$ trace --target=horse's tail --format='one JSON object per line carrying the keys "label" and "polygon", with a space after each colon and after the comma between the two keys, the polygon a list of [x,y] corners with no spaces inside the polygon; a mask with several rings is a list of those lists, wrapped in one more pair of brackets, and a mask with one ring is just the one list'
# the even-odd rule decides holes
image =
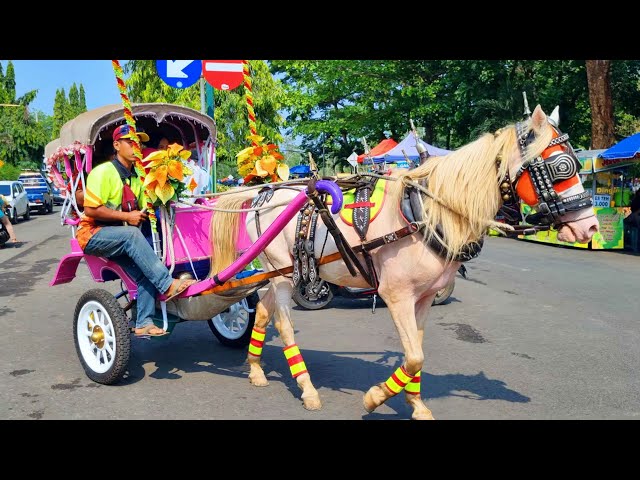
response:
{"label": "horse's tail", "polygon": [[235,213],[222,211],[220,210],[240,210],[244,208],[247,201],[253,199],[258,193],[257,188],[232,194],[220,196],[214,205],[215,210],[212,216],[210,236],[212,240],[212,253],[210,277],[218,273],[235,261],[237,250],[237,244],[240,219],[243,218],[240,212]]}

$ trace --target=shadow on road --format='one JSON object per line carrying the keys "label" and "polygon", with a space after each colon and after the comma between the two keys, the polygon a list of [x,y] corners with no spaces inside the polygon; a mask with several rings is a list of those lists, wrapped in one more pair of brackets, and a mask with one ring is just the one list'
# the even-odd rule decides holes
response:
{"label": "shadow on road", "polygon": [[[163,341],[147,341],[137,340],[133,342],[129,374],[121,383],[126,384],[134,383],[144,378],[143,364],[154,363],[156,368],[149,376],[156,379],[180,379],[183,374],[205,372],[237,378],[248,382],[248,367],[246,363],[246,349],[230,349],[219,344],[212,337],[198,333],[187,333],[188,339],[179,334],[176,338]],[[302,348],[302,353],[313,382],[322,397],[322,390],[327,389],[352,395],[354,390],[364,393],[372,386],[385,381],[399,365],[402,358],[402,351],[322,351]],[[499,400],[515,403],[527,403],[531,399],[511,389],[502,380],[489,378],[481,371],[473,375],[453,374],[435,375],[425,371],[422,375],[422,397],[427,402],[432,399],[452,396],[480,400]],[[263,352],[263,368],[270,382],[282,382],[294,398],[300,398],[300,391],[295,380],[290,376],[288,365],[280,347],[265,344]],[[410,418],[412,411],[405,401],[403,393],[390,399],[386,405],[397,413],[391,415],[373,412],[363,415],[363,419],[377,419]],[[267,343],[276,339],[277,332],[271,325],[267,331]],[[190,328],[198,326],[184,324],[177,328]],[[354,356],[364,356],[376,359],[371,361]],[[265,394],[256,387],[255,395]],[[215,377],[210,380],[215,383]]]}

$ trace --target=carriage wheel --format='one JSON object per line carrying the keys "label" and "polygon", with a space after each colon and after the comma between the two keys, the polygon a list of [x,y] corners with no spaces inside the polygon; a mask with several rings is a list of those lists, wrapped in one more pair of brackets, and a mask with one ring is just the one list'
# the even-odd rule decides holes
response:
{"label": "carriage wheel", "polygon": [[299,306],[307,310],[317,310],[326,307],[332,300],[334,296],[333,290],[328,282],[322,280],[319,289],[319,293],[315,300],[311,300],[307,294],[308,285],[301,282],[294,289],[292,296],[293,301]]}
{"label": "carriage wheel", "polygon": [[212,332],[223,345],[234,348],[244,348],[249,344],[253,327],[255,322],[256,311],[255,308],[260,299],[258,293],[255,292],[246,298],[237,303],[232,305],[226,310],[211,318],[207,322]]}
{"label": "carriage wheel", "polygon": [[454,289],[455,285],[455,280],[452,280],[448,285],[438,291],[433,301],[432,305],[439,305],[443,303],[448,300],[452,293]]}
{"label": "carriage wheel", "polygon": [[130,341],[129,320],[115,297],[106,290],[98,289],[92,289],[83,294],[76,307],[74,315],[74,339],[77,353],[86,374],[91,380],[101,384],[112,384],[120,380],[124,373],[128,363],[130,354]]}

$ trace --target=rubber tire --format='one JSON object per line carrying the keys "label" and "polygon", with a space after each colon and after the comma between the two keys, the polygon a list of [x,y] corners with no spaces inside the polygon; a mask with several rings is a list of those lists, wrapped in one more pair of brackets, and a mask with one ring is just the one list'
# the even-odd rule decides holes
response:
{"label": "rubber tire", "polygon": [[46,214],[51,214],[53,211],[54,204],[52,199],[51,201],[47,206],[46,210]]}
{"label": "rubber tire", "polygon": [[438,291],[431,305],[438,305],[442,304],[448,300],[452,293],[455,287],[455,280],[452,280],[450,284]]}
{"label": "rubber tire", "polygon": [[18,219],[17,210],[14,208],[13,208],[11,213],[10,220],[12,224],[16,224],[20,221]]}
{"label": "rubber tire", "polygon": [[332,300],[334,296],[333,288],[331,288],[331,284],[329,284],[329,292],[325,296],[313,301],[308,300],[303,293],[304,286],[302,282],[299,283],[297,288],[294,288],[292,296],[293,301],[300,307],[307,310],[318,310],[324,308],[329,305]]}
{"label": "rubber tire", "polygon": [[27,221],[30,219],[30,208],[27,208],[26,212],[23,217],[24,220]]}
{"label": "rubber tire", "polygon": [[248,307],[254,311],[249,313],[249,317],[242,335],[237,338],[229,338],[225,333],[218,330],[213,320],[217,315],[206,321],[209,327],[220,343],[227,347],[239,349],[247,347],[250,343],[253,327],[255,323],[256,311],[255,312],[256,306],[260,300],[258,293],[254,292],[246,298]]}
{"label": "rubber tire", "polygon": [[[119,381],[126,371],[130,355],[131,344],[129,320],[115,297],[108,291],[101,289],[91,289],[81,296],[75,308],[73,326],[74,341],[78,357],[87,376],[96,383],[110,385]],[[82,347],[78,334],[78,327],[79,317],[84,306],[90,302],[95,302],[103,312],[107,314],[113,327],[113,333],[115,354],[112,358],[110,367],[104,372],[97,372],[86,362],[83,353],[83,348],[86,350],[86,344]]]}

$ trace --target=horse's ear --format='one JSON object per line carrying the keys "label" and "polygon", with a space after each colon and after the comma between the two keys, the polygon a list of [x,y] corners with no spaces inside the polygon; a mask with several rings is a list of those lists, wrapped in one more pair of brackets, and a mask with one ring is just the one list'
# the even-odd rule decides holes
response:
{"label": "horse's ear", "polygon": [[559,105],[557,105],[549,116],[549,120],[555,127],[559,127],[559,120],[560,122],[559,113]]}
{"label": "horse's ear", "polygon": [[534,131],[539,131],[543,125],[547,122],[547,117],[539,104],[538,104],[534,110],[532,116],[532,120],[531,126]]}

